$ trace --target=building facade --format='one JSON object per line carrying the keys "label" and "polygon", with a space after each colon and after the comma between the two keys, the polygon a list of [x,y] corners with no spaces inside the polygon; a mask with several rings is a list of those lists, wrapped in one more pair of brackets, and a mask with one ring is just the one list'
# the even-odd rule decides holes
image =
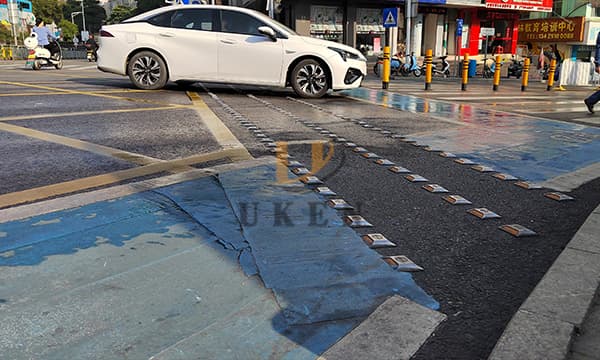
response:
{"label": "building facade", "polygon": [[[423,55],[426,49],[432,49],[434,56],[450,54],[466,54],[475,55],[499,50],[503,53],[516,53],[518,41],[518,20],[533,11],[552,12],[552,0],[419,0],[417,5],[413,5],[410,47],[416,55]],[[406,5],[404,1],[373,1],[351,0],[336,1],[320,0],[301,1],[282,0],[283,13],[280,20],[295,29],[300,34],[322,38],[347,44],[362,50],[366,49],[369,54],[378,53],[385,41],[382,13],[383,8],[398,7],[398,27],[393,29],[390,42],[393,52],[399,44],[407,43],[405,25]],[[482,30],[493,31],[487,35],[482,34]]]}

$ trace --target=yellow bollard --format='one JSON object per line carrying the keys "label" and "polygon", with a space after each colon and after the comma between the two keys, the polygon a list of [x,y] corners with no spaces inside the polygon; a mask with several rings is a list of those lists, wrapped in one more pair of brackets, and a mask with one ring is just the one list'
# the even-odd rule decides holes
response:
{"label": "yellow bollard", "polygon": [[426,68],[425,73],[425,90],[430,90],[431,88],[432,74],[432,49],[428,49],[426,50],[425,61]]}
{"label": "yellow bollard", "polygon": [[462,76],[462,81],[461,88],[462,92],[467,90],[468,78],[468,70],[469,58],[469,54],[465,53],[463,61]]}
{"label": "yellow bollard", "polygon": [[550,63],[549,71],[548,75],[547,86],[547,91],[549,91],[552,89],[554,81],[554,76],[556,68],[556,59],[552,59]]}
{"label": "yellow bollard", "polygon": [[525,58],[524,63],[524,65],[522,73],[522,82],[521,91],[525,91],[528,85],[528,81],[530,64],[530,60],[529,58]]}
{"label": "yellow bollard", "polygon": [[4,61],[5,57],[5,49],[4,47],[0,47],[0,55],[1,59],[3,59]]}
{"label": "yellow bollard", "polygon": [[8,51],[8,57],[10,60],[14,60],[13,57],[13,53],[12,48],[9,48]]}
{"label": "yellow bollard", "polygon": [[384,47],[383,58],[382,83],[382,89],[388,89],[389,85],[390,73],[391,69],[390,56],[390,49],[389,45]]}
{"label": "yellow bollard", "polygon": [[493,91],[497,91],[499,86],[500,80],[500,74],[501,64],[500,55],[498,55],[496,56],[495,65],[495,69],[493,83]]}

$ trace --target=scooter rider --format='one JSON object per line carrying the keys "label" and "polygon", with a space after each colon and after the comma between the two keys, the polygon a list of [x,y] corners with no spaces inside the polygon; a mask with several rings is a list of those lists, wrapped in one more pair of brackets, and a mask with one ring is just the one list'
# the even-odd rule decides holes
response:
{"label": "scooter rider", "polygon": [[90,34],[88,39],[86,40],[85,45],[88,50],[93,52],[94,59],[97,59],[97,52],[98,46],[94,38],[93,34]]}
{"label": "scooter rider", "polygon": [[55,56],[56,50],[54,46],[50,43],[49,39],[56,40],[56,38],[45,24],[43,20],[38,20],[36,26],[31,30],[37,34],[38,44],[42,46],[50,51],[51,56]]}

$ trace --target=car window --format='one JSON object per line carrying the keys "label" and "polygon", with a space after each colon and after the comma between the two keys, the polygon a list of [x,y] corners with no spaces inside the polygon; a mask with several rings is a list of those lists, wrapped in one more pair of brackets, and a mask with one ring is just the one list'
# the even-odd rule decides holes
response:
{"label": "car window", "polygon": [[211,9],[185,9],[181,10],[177,10],[171,19],[171,27],[175,28],[192,29],[206,31],[214,31],[216,22],[215,19],[215,11]]}
{"label": "car window", "polygon": [[234,11],[223,10],[221,13],[221,32],[232,33],[251,35],[257,35],[262,36],[262,34],[258,31],[258,27],[267,25],[265,23],[256,18],[244,13]]}
{"label": "car window", "polygon": [[166,27],[170,27],[171,25],[171,20],[173,16],[175,13],[175,11],[168,11],[154,16],[147,19],[147,22],[153,25],[157,26]]}

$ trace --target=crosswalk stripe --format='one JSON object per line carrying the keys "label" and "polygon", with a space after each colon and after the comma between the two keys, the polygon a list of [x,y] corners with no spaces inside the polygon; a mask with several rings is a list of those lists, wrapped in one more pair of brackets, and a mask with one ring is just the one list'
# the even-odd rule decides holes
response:
{"label": "crosswalk stripe", "polygon": [[587,107],[583,106],[573,106],[569,107],[563,107],[538,109],[516,109],[514,110],[523,113],[533,114],[548,113],[559,113],[572,112],[587,111]]}

